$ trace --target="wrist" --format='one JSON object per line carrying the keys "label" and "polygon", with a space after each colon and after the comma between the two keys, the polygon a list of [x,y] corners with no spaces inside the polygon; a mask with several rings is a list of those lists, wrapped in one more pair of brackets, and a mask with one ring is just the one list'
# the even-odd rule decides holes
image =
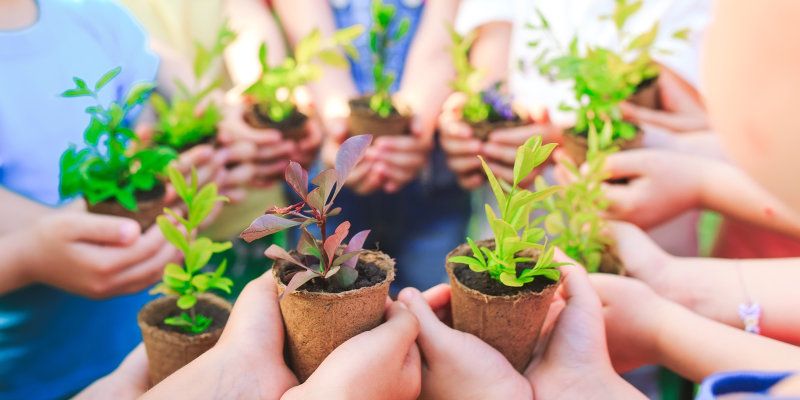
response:
{"label": "wrist", "polygon": [[7,279],[11,290],[23,287],[33,283],[35,274],[35,269],[39,263],[35,259],[40,252],[33,248],[31,244],[36,243],[36,238],[31,229],[27,229],[22,233],[17,235],[13,234],[8,236],[9,249],[14,249],[5,253],[10,256],[8,268],[9,273]]}
{"label": "wrist", "polygon": [[[535,374],[533,379],[531,380],[534,399],[574,399],[579,398],[583,399],[598,398],[603,398],[602,393],[598,392],[598,382],[608,383],[620,378],[614,371],[610,364],[599,366],[593,366],[587,370],[579,370],[569,369],[562,371],[565,373],[555,373]],[[548,368],[542,365],[541,367]]]}

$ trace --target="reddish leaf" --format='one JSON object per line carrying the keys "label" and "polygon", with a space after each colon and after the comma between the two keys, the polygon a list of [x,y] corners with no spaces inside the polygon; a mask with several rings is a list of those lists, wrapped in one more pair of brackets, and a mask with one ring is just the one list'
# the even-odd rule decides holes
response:
{"label": "reddish leaf", "polygon": [[301,286],[312,279],[316,277],[320,276],[317,272],[309,270],[303,270],[295,273],[284,291],[279,298],[280,301],[284,296],[293,292],[297,290]]}
{"label": "reddish leaf", "polygon": [[282,260],[303,268],[307,270],[311,270],[311,269],[296,259],[289,253],[285,250],[279,246],[272,244],[264,253],[265,256],[271,259],[276,260]]}
{"label": "reddish leaf", "polygon": [[321,188],[315,188],[308,194],[307,199],[307,204],[312,208],[320,212],[324,211],[325,201]]}
{"label": "reddish leaf", "polygon": [[249,243],[250,242],[295,226],[300,225],[300,223],[298,222],[283,218],[279,216],[270,214],[266,214],[259,217],[251,223],[251,225],[240,234],[240,237]]}
{"label": "reddish leaf", "polygon": [[348,221],[344,221],[337,227],[334,233],[325,240],[324,246],[325,254],[327,258],[327,264],[330,265],[333,261],[336,254],[336,251],[349,232],[350,224]]}
{"label": "reddish leaf", "polygon": [[[362,249],[367,237],[371,231],[369,230],[365,230],[355,234],[350,240],[343,253],[358,252]],[[357,257],[353,257],[355,258],[348,259],[343,265],[350,268],[355,268],[357,263]]]}
{"label": "reddish leaf", "polygon": [[298,163],[291,160],[285,171],[285,179],[288,185],[303,199],[305,199],[308,193],[308,172]]}
{"label": "reddish leaf", "polygon": [[372,141],[372,135],[359,135],[347,139],[341,146],[336,156],[335,167],[337,175],[337,185],[334,197],[336,196],[343,186],[352,169],[364,155],[364,153]]}
{"label": "reddish leaf", "polygon": [[321,193],[321,197],[326,203],[328,198],[331,193],[333,188],[336,183],[337,176],[336,175],[336,171],[332,169],[329,169],[322,172],[315,177],[312,182],[315,185],[320,189]]}

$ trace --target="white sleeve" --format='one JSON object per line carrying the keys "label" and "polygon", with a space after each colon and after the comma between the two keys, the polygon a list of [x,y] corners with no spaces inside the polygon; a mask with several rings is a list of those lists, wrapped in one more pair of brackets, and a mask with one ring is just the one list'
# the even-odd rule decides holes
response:
{"label": "white sleeve", "polygon": [[461,0],[456,19],[455,28],[459,33],[463,34],[475,29],[487,23],[499,21],[504,22],[513,22],[514,18],[514,6],[515,0]]}

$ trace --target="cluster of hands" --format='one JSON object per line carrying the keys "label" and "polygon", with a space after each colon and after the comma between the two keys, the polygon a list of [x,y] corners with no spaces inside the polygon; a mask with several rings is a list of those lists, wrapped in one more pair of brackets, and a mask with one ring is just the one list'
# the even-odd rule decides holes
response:
{"label": "cluster of hands", "polygon": [[237,301],[219,342],[209,351],[153,388],[148,386],[146,354],[140,344],[115,371],[88,388],[78,397],[83,399],[106,398],[171,398],[175,396],[198,398],[346,399],[480,399],[583,398],[587,395],[602,393],[642,397],[616,374],[658,360],[658,306],[661,299],[645,285],[634,279],[602,275],[588,276],[580,265],[562,266],[562,283],[552,303],[538,347],[530,366],[523,373],[517,372],[500,353],[473,335],[452,329],[449,324],[450,304],[450,287],[443,284],[422,292],[412,288],[403,289],[395,302],[387,298],[385,322],[376,328],[353,337],[332,352],[306,382],[300,384],[284,361],[284,331],[274,278],[268,273],[248,284]]}

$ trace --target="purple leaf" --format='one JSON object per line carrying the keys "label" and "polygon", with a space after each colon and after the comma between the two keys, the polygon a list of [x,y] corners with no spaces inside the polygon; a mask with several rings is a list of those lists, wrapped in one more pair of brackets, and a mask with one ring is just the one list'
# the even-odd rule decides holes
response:
{"label": "purple leaf", "polygon": [[303,268],[307,270],[311,270],[311,269],[296,259],[289,253],[285,250],[279,246],[272,244],[264,253],[265,256],[271,259],[276,260],[282,260]]}
{"label": "purple leaf", "polygon": [[316,210],[321,213],[323,212],[325,205],[325,200],[323,197],[322,189],[318,187],[314,189],[308,194],[307,199],[307,204],[312,208]]}
{"label": "purple leaf", "polygon": [[324,244],[324,248],[325,254],[327,258],[327,264],[330,265],[333,261],[336,254],[336,251],[349,232],[350,224],[348,221],[344,221],[337,227],[334,233],[325,240]]}
{"label": "purple leaf", "polygon": [[329,270],[327,274],[325,274],[324,278],[327,279],[329,278],[338,272],[341,268],[340,266],[337,266]]}
{"label": "purple leaf", "polygon": [[[344,251],[345,253],[356,252],[360,252],[362,249],[367,237],[371,231],[369,230],[365,230],[355,234],[350,240]],[[346,260],[344,266],[351,268],[355,268],[357,261],[357,257]]]}
{"label": "purple leaf", "polygon": [[300,225],[300,223],[271,214],[266,214],[259,217],[251,223],[251,225],[240,234],[240,237],[249,243],[250,242],[295,226]]}
{"label": "purple leaf", "polygon": [[332,266],[337,266],[341,265],[347,267],[346,263],[351,260],[357,260],[357,257],[360,255],[361,251],[355,251],[353,252],[343,253],[334,259]]}
{"label": "purple leaf", "polygon": [[315,254],[310,250],[316,247],[316,241],[307,229],[303,228],[301,231],[301,235],[296,248],[299,254],[306,255],[311,255]]}
{"label": "purple leaf", "polygon": [[332,191],[337,179],[336,172],[334,169],[329,169],[322,172],[315,177],[312,182],[315,185],[320,189],[322,195],[320,196],[327,202],[328,198]]}
{"label": "purple leaf", "polygon": [[285,171],[285,179],[288,185],[303,199],[305,199],[308,193],[308,172],[298,163],[291,160]]}
{"label": "purple leaf", "polygon": [[279,298],[280,301],[284,296],[293,292],[297,290],[301,286],[312,279],[316,277],[320,276],[317,272],[310,270],[304,270],[298,272],[294,274],[286,288]]}
{"label": "purple leaf", "polygon": [[334,197],[336,196],[343,186],[352,169],[364,155],[364,153],[372,141],[372,135],[358,135],[347,139],[341,146],[336,156],[335,167],[337,175],[337,185]]}

